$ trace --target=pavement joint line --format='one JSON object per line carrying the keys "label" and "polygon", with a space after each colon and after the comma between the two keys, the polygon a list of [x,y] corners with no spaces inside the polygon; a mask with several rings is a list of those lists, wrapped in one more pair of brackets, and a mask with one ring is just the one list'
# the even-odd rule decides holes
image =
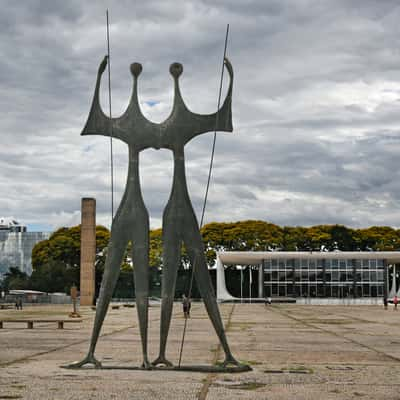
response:
{"label": "pavement joint line", "polygon": [[288,318],[303,324],[304,325],[313,328],[340,338],[357,345],[377,353],[393,360],[400,363],[400,358],[393,356],[362,343],[355,340],[347,337],[344,335],[340,335],[336,332],[328,330],[328,329],[317,326],[312,323],[306,322],[300,319],[293,316],[289,313],[276,308],[276,306],[271,306],[270,309],[272,311],[285,316]]}
{"label": "pavement joint line", "polygon": [[[27,361],[33,358],[58,351],[59,350],[63,350],[69,347],[87,342],[88,338],[83,340],[77,341],[66,345],[54,348],[41,352],[37,353],[18,359],[3,363],[0,363],[0,368],[6,367],[11,365],[15,363],[19,363],[25,361]],[[100,338],[109,336],[114,334],[119,333],[124,331],[135,327],[137,325],[130,325],[130,326],[119,329],[100,335]]]}
{"label": "pavement joint line", "polygon": [[[206,400],[208,393],[210,387],[213,382],[217,376],[217,374],[213,373],[209,373],[206,377],[202,387],[198,395],[197,400]],[[225,331],[226,333],[229,329],[231,325],[231,321],[233,313],[235,308],[235,304],[233,302],[230,312],[229,312],[227,321],[225,325]],[[218,345],[214,353],[214,355],[212,363],[215,364],[218,360],[222,348],[221,343],[218,343]]]}

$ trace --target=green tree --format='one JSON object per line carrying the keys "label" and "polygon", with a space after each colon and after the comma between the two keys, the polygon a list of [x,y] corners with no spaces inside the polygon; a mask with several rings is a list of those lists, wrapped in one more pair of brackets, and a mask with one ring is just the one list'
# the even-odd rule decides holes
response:
{"label": "green tree", "polygon": [[5,291],[12,290],[16,290],[27,289],[29,285],[29,278],[27,274],[16,267],[11,267],[8,272],[4,273],[4,278],[2,283],[3,289],[7,290]]}
{"label": "green tree", "polygon": [[394,251],[400,249],[400,231],[387,226],[377,227],[379,226],[374,226],[369,228],[356,230],[354,234],[355,241],[357,242],[357,246],[360,250],[365,251],[375,250],[376,251]]}
{"label": "green tree", "polygon": [[[32,262],[33,272],[30,280],[32,287],[38,290],[49,291],[65,291],[67,294],[72,284],[76,284],[79,288],[80,278],[80,255],[81,225],[68,228],[63,227],[54,232],[49,239],[38,243],[34,247],[32,253]],[[109,230],[101,225],[96,227],[96,256],[95,260],[96,276],[96,280],[99,281],[103,273],[107,247],[110,235]]]}
{"label": "green tree", "polygon": [[280,227],[274,224],[263,221],[252,220],[229,223],[211,223],[204,226],[201,230],[202,235],[205,246],[206,254],[209,265],[214,265],[217,251],[264,251],[281,249],[284,241],[284,230]]}

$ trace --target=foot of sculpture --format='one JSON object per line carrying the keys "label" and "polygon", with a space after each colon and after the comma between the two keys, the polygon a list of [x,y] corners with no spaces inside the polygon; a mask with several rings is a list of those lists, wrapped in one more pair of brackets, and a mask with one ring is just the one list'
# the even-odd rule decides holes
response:
{"label": "foot of sculpture", "polygon": [[232,355],[227,355],[225,359],[221,366],[225,368],[231,366],[243,366],[243,364],[242,364],[235,359]]}
{"label": "foot of sculpture", "polygon": [[93,354],[88,354],[82,361],[76,362],[73,363],[65,366],[65,368],[69,368],[72,369],[77,368],[75,369],[82,368],[84,365],[91,364],[96,368],[101,368],[101,363],[95,358]]}
{"label": "foot of sculpture", "polygon": [[152,362],[153,367],[154,366],[163,365],[167,367],[172,367],[173,365],[170,361],[165,358],[166,357],[159,356],[157,359]]}
{"label": "foot of sculpture", "polygon": [[142,368],[146,370],[150,370],[152,368],[153,364],[149,362],[147,358],[145,359],[144,359],[142,364],[141,367]]}

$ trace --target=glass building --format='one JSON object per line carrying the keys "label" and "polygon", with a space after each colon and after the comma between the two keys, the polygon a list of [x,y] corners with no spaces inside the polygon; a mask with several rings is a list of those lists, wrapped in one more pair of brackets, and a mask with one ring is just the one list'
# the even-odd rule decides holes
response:
{"label": "glass building", "polygon": [[268,259],[263,262],[264,276],[264,297],[271,297],[351,297],[372,297],[383,296],[383,287],[384,259],[313,259],[303,258],[301,259]]}
{"label": "glass building", "polygon": [[[276,297],[287,298],[374,298],[396,294],[399,290],[392,278],[396,273],[391,273],[393,267],[400,262],[400,252],[241,252],[218,252],[217,257],[217,298],[222,301],[238,299],[229,293],[226,286],[224,266],[239,266],[252,272],[256,272],[255,280],[257,285],[254,298]],[[388,286],[392,286],[390,292]]]}
{"label": "glass building", "polygon": [[0,218],[0,279],[8,271],[10,267],[16,267],[29,275],[32,273],[32,266],[31,259],[33,247],[39,242],[49,238],[49,233],[45,232],[27,232],[26,227],[13,220],[7,220],[3,218]]}

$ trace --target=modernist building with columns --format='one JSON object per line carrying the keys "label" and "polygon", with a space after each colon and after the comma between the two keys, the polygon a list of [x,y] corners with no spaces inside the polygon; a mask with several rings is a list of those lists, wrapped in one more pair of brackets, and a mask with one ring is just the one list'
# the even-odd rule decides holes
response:
{"label": "modernist building with columns", "polygon": [[396,264],[400,264],[400,252],[275,252],[244,252],[228,251],[217,253],[217,300],[222,301],[240,300],[240,298],[231,294],[226,283],[226,274],[230,274],[228,266],[240,267],[245,272],[256,273],[257,289],[251,297],[255,300],[269,297],[273,298],[307,299],[313,298],[354,299],[382,299],[383,297],[392,298],[397,294],[396,269]]}

